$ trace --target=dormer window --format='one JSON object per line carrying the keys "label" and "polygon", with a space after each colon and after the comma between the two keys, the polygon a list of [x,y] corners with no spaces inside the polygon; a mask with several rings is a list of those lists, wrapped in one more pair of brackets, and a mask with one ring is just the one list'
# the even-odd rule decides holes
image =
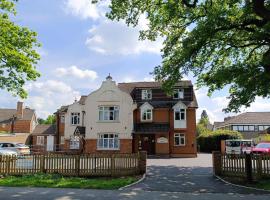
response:
{"label": "dormer window", "polygon": [[146,110],[142,110],[141,119],[143,121],[152,121],[152,109],[144,109]]}
{"label": "dormer window", "polygon": [[72,125],[76,125],[80,124],[80,113],[74,113],[76,112],[72,113],[71,114],[71,123]]}
{"label": "dormer window", "polygon": [[184,97],[184,89],[175,89],[173,95],[173,99],[183,99]]}
{"label": "dormer window", "polygon": [[141,121],[152,121],[153,117],[153,107],[147,102],[145,103],[140,107],[141,117]]}
{"label": "dormer window", "polygon": [[152,99],[152,90],[148,89],[147,90],[145,89],[143,90],[142,91],[142,98],[143,100],[147,100]]}

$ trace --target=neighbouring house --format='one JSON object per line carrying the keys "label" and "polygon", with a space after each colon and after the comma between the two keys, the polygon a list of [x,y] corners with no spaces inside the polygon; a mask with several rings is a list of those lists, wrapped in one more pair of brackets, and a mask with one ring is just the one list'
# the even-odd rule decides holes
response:
{"label": "neighbouring house", "polygon": [[56,147],[57,142],[56,137],[56,125],[54,124],[41,124],[37,125],[31,135],[32,137],[32,148],[31,148],[34,153],[38,153],[46,151],[53,151],[57,150]]}
{"label": "neighbouring house", "polygon": [[0,111],[0,132],[7,133],[11,134],[10,135],[6,135],[0,138],[1,141],[19,142],[22,143],[30,143],[28,135],[32,133],[35,128],[37,124],[37,118],[34,110],[30,108],[26,107],[24,107],[23,102],[17,102],[17,109],[11,109],[1,108]]}
{"label": "neighbouring house", "polygon": [[173,95],[171,96],[167,95],[161,88],[161,83],[155,82],[145,82],[123,83],[119,83],[118,87],[122,90],[130,94],[137,106],[133,113],[134,118],[133,141],[133,151],[136,152],[143,150],[147,151],[151,155],[164,155],[174,157],[197,157],[196,132],[196,110],[198,106],[191,81],[181,81],[175,85]]}
{"label": "neighbouring house", "polygon": [[241,133],[245,139],[249,139],[257,137],[260,133],[262,133],[267,129],[270,127],[270,112],[247,112],[231,117],[226,117],[223,122],[214,122],[214,130],[223,129],[232,130],[237,131]]}
{"label": "neighbouring house", "polygon": [[112,152],[129,153],[144,150],[153,155],[162,155],[176,157],[194,157],[197,155],[196,144],[196,110],[198,106],[191,81],[181,81],[175,85],[174,94],[171,96],[167,95],[161,88],[161,84],[157,82],[144,82],[122,83],[117,84],[113,81],[111,76],[108,76],[99,89],[91,93],[87,96],[82,96],[81,99],[68,106],[62,106],[56,113],[56,125],[57,133],[56,140],[60,146],[64,144],[64,151],[77,151],[86,153],[103,152]]}

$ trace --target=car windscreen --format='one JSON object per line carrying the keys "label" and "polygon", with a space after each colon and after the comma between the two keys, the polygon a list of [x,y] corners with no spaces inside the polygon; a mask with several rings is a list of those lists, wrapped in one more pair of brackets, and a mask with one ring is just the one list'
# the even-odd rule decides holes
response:
{"label": "car windscreen", "polygon": [[242,147],[251,147],[252,146],[252,142],[250,141],[242,141]]}
{"label": "car windscreen", "polygon": [[240,145],[240,141],[226,141],[226,146],[231,147],[239,147]]}
{"label": "car windscreen", "polygon": [[261,143],[257,145],[256,148],[270,148],[270,143]]}

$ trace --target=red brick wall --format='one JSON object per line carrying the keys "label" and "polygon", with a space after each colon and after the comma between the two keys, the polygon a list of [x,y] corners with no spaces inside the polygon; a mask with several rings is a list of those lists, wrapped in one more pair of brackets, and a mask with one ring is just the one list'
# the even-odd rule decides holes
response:
{"label": "red brick wall", "polygon": [[0,124],[0,131],[11,132],[11,125],[9,124],[5,124],[3,127],[2,124]]}
{"label": "red brick wall", "polygon": [[14,132],[17,133],[30,133],[31,131],[31,121],[27,120],[16,120],[14,124]]}
{"label": "red brick wall", "polygon": [[[172,130],[170,133],[170,139],[171,155],[173,156],[177,156],[181,157],[183,156],[187,157],[192,156],[196,156],[197,151],[196,138],[196,110],[194,109],[187,109],[187,114],[186,112],[187,118],[187,127],[186,129],[182,129]],[[186,144],[185,146],[175,146],[174,143],[174,133],[183,133],[185,134]],[[173,122],[173,117],[172,120]]]}
{"label": "red brick wall", "polygon": [[[95,139],[87,139],[86,138],[85,143],[84,153],[92,153],[103,152],[110,153],[108,152],[123,153],[132,153],[132,139],[120,139],[120,150],[97,150],[97,140]],[[69,146],[69,140],[65,140],[65,151],[70,151]]]}

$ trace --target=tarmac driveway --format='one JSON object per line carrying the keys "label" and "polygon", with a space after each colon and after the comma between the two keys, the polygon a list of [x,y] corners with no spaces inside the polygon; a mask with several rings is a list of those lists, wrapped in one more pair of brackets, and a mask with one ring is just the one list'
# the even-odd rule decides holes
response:
{"label": "tarmac driveway", "polygon": [[257,191],[255,190],[237,187],[230,185],[226,184],[213,176],[212,171],[212,154],[198,154],[198,158],[181,158],[159,159],[147,159],[147,171],[146,178],[141,182],[127,189],[137,190],[154,191],[174,192],[193,193],[215,193],[238,194],[261,194],[265,193],[270,194],[267,192]]}

